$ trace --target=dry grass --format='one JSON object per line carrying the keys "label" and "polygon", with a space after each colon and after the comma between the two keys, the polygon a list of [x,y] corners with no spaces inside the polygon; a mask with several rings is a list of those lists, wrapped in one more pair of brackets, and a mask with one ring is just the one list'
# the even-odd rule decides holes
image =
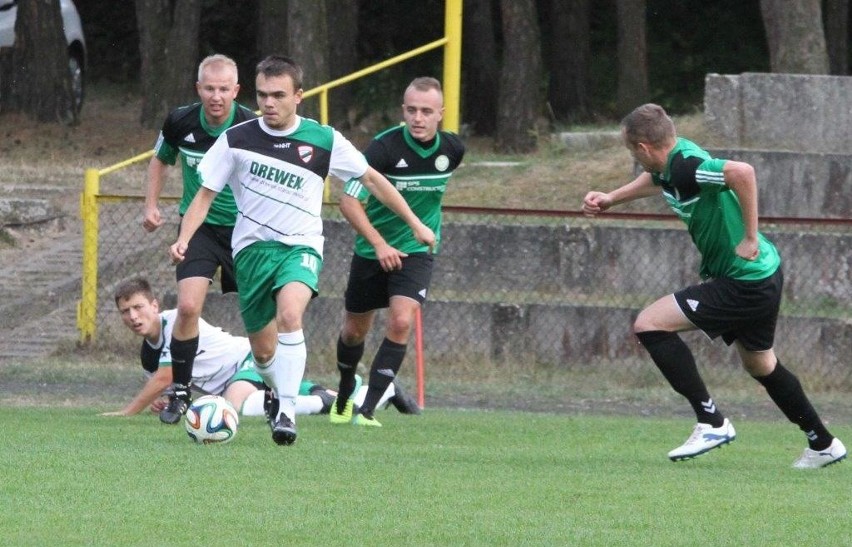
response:
{"label": "dry grass", "polygon": [[[150,150],[156,137],[156,131],[142,128],[138,121],[141,105],[139,96],[123,88],[103,86],[92,86],[78,126],[66,127],[53,124],[35,124],[18,115],[0,114],[0,186],[46,186],[67,189],[68,212],[74,211],[86,168],[103,168]],[[446,198],[447,205],[576,210],[585,192],[591,188],[609,189],[629,180],[632,172],[632,162],[626,150],[619,145],[589,150],[570,150],[556,137],[545,137],[535,154],[520,156],[499,156],[493,153],[489,139],[471,138],[467,140],[468,152],[464,164],[457,170]],[[144,162],[136,166],[104,177],[101,183],[101,192],[141,194],[144,190]],[[677,119],[680,132],[701,142],[705,135],[702,117],[699,113]],[[174,195],[180,193],[180,182],[175,169],[165,191]],[[583,131],[617,131],[617,123],[606,126],[576,128]],[[514,167],[482,166],[483,162],[518,162]]]}
{"label": "dry grass", "polygon": [[91,89],[83,110],[80,125],[71,127],[54,124],[41,124],[32,122],[17,114],[0,114],[0,174],[0,183],[7,185],[27,184],[48,185],[66,188],[76,193],[81,188],[84,170],[91,167],[102,168],[150,149],[156,137],[156,131],[142,129],[138,121],[141,105],[140,98],[130,92],[111,87],[102,88],[96,87]]}

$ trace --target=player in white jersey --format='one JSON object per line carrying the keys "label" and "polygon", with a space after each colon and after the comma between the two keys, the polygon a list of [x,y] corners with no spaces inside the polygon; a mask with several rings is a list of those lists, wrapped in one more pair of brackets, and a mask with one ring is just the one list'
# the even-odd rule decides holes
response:
{"label": "player in white jersey", "polygon": [[[133,416],[148,407],[157,412],[161,411],[168,399],[163,398],[173,387],[172,361],[169,343],[177,316],[177,310],[159,311],[159,303],[147,281],[141,278],[134,278],[120,285],[115,292],[115,302],[124,323],[129,329],[143,338],[140,355],[145,383],[136,396],[119,411],[102,413],[108,416]],[[199,318],[199,345],[192,377],[192,388],[204,394],[222,395],[244,415],[263,415],[265,385],[255,369],[248,338],[233,335]],[[302,382],[296,404],[296,414],[314,414],[327,413],[336,393],[312,382]],[[385,400],[398,397],[394,391],[390,389]]]}
{"label": "player in white jersey", "polygon": [[372,194],[396,213],[408,224],[417,240],[431,247],[435,241],[435,233],[419,220],[390,182],[367,163],[362,154],[334,129],[296,115],[296,109],[302,98],[302,68],[288,57],[270,56],[259,63],[256,72],[256,94],[262,117],[233,127],[221,135],[199,165],[203,185],[185,214],[177,241],[169,249],[175,262],[183,260],[191,237],[201,224],[215,196],[228,185],[233,190],[238,212],[232,243],[242,316],[258,371],[275,396],[270,422],[273,441],[286,446],[296,441],[295,399],[304,371],[307,354],[301,320],[309,301],[318,294],[318,278],[322,265],[322,227],[321,212],[324,180],[329,174],[343,181],[358,177]]}

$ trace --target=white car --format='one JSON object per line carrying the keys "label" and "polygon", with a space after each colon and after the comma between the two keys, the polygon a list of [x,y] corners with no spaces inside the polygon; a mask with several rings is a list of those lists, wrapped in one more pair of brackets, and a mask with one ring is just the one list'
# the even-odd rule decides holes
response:
{"label": "white car", "polygon": [[[72,77],[72,87],[75,99],[79,108],[82,104],[84,95],[84,72],[86,68],[86,45],[80,18],[77,10],[72,0],[60,0],[61,10],[63,19],[65,36],[68,47],[69,65]],[[0,47],[13,47],[15,40],[15,35],[14,31],[18,0],[0,0]]]}

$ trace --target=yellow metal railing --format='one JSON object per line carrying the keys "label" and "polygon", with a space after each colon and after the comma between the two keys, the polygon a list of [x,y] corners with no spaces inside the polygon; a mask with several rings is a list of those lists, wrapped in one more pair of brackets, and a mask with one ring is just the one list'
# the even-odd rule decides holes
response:
{"label": "yellow metal railing", "polygon": [[[444,47],[444,59],[443,86],[445,109],[443,120],[443,130],[459,132],[462,20],[462,0],[445,0],[445,37],[330,82],[305,91],[303,97],[319,95],[321,124],[328,124],[328,92],[332,89],[438,48]],[[98,274],[99,202],[102,197],[100,193],[100,177],[150,159],[154,151],[149,151],[102,169],[90,168],[85,170],[83,190],[80,203],[83,232],[81,298],[77,306],[77,323],[81,342],[86,343],[94,339],[96,328]],[[327,202],[329,193],[327,184],[325,196]]]}

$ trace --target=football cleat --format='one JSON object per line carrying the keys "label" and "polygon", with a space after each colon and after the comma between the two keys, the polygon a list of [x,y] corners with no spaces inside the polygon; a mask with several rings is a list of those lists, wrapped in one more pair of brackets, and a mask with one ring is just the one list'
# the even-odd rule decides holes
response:
{"label": "football cleat", "polygon": [[669,459],[673,461],[679,461],[693,458],[714,449],[731,442],[736,439],[736,433],[733,426],[726,417],[723,424],[719,428],[714,428],[709,424],[701,423],[697,423],[692,433],[684,444],[670,451],[668,454]]}
{"label": "football cleat", "polygon": [[333,405],[334,405],[336,398],[324,387],[320,385],[314,385],[309,394],[319,397],[323,403],[319,413],[322,414],[329,414]]}
{"label": "football cleat", "polygon": [[264,397],[263,406],[264,414],[271,428],[272,427],[274,418],[278,415],[279,409],[279,402],[271,389],[267,388],[264,392]]}
{"label": "football cleat", "polygon": [[349,398],[346,401],[344,408],[342,412],[338,412],[338,399],[336,396],[331,406],[329,414],[329,419],[332,424],[347,424],[351,422],[353,417],[354,401],[355,396],[358,392],[362,384],[362,380],[359,375],[355,375],[355,386],[353,391]]}
{"label": "football cleat", "polygon": [[271,425],[272,431],[272,438],[275,443],[279,445],[291,445],[296,441],[297,433],[295,424],[287,415],[282,413],[278,417]]}
{"label": "football cleat", "polygon": [[412,396],[408,392],[403,389],[395,378],[393,382],[394,390],[395,395],[388,400],[400,413],[404,414],[419,415],[421,412],[421,408]]}
{"label": "football cleat", "polygon": [[372,416],[368,416],[364,414],[359,413],[355,415],[352,421],[353,425],[359,426],[374,427],[382,427],[382,424]]}
{"label": "football cleat", "polygon": [[169,400],[166,407],[160,412],[159,417],[160,421],[167,424],[177,424],[185,414],[191,402],[190,388],[187,386],[176,384],[174,387],[174,392],[169,396]]}
{"label": "football cleat", "polygon": [[801,457],[796,460],[793,464],[793,468],[802,469],[813,469],[825,467],[838,462],[846,458],[847,454],[846,448],[839,439],[834,438],[831,444],[826,449],[817,451],[809,448],[805,449]]}

